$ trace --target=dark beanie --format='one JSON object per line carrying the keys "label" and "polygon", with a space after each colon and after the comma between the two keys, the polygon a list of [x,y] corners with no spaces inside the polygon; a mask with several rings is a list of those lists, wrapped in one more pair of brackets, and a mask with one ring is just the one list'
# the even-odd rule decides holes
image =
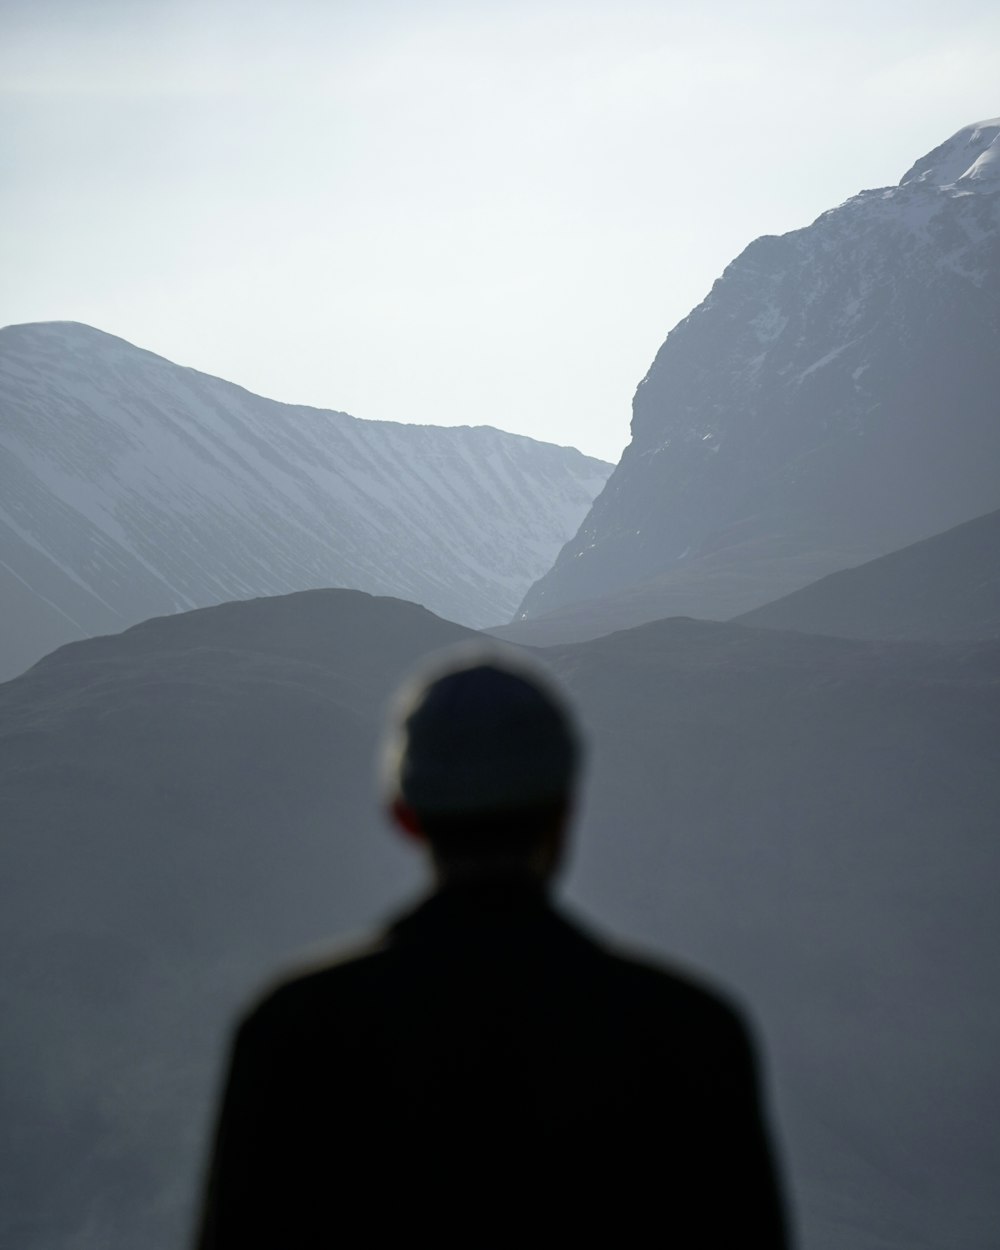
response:
{"label": "dark beanie", "polygon": [[444,656],[431,670],[402,688],[391,717],[383,761],[385,786],[390,798],[400,798],[416,811],[446,815],[532,807],[565,798],[573,786],[580,750],[572,715],[549,681],[536,669],[497,651],[459,649]]}

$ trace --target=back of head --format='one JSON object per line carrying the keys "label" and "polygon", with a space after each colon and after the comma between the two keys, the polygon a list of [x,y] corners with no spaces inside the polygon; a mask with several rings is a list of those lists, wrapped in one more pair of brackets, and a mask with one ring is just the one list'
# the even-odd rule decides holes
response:
{"label": "back of head", "polygon": [[541,835],[565,811],[573,791],[581,748],[573,717],[555,687],[541,671],[504,651],[458,648],[445,654],[401,690],[391,716],[383,762],[387,798],[412,812],[440,860],[528,853]]}

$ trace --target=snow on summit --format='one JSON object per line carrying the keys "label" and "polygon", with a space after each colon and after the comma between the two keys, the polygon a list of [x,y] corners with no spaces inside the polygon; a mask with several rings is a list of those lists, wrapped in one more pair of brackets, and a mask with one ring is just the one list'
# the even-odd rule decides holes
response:
{"label": "snow on summit", "polygon": [[1000,189],[1000,117],[967,125],[915,163],[900,181],[900,187],[912,183],[925,183],[933,186],[944,187],[960,182],[975,184],[975,189]]}

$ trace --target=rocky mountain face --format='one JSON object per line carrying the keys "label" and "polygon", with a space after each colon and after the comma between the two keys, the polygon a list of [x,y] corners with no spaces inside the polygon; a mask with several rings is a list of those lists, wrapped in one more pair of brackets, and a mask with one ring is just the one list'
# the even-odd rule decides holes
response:
{"label": "rocky mountain face", "polygon": [[10,326],[0,334],[0,679],[12,676],[66,640],[115,631],[146,618],[229,600],[328,586],[346,586],[409,598],[463,624],[486,625],[508,618],[531,583],[547,569],[602,487],[612,467],[580,453],[485,427],[445,428],[362,421],[346,414],[281,404],[178,365],[78,323]]}
{"label": "rocky mountain face", "polygon": [[952,641],[1000,639],[1000,510],[854,568],[834,573],[783,598],[741,616],[738,621],[749,625],[854,638]]}
{"label": "rocky mountain face", "polygon": [[550,615],[556,635],[578,637],[676,613],[728,619],[833,571],[900,548],[1000,506],[1000,351],[1000,119],[966,127],[915,164],[898,186],[864,191],[800,231],[757,239],[727,268],[705,301],[670,333],[634,396],[631,445],[575,537],[563,548],[553,568],[528,592],[518,614],[528,624]]}
{"label": "rocky mountain face", "polygon": [[[571,906],[639,948],[704,969],[749,1003],[765,1043],[767,1081],[803,1250],[919,1245],[927,1250],[983,1250],[994,1243],[1000,1212],[997,1054],[1000,1049],[1000,921],[996,907],[1000,645],[860,642],[692,620],[668,620],[542,654],[581,711],[590,745],[588,779],[565,894]],[[0,1041],[3,1203],[0,1243],[24,1250],[173,1250],[187,1238],[228,1031],[238,1006],[281,962],[393,913],[422,887],[418,860],[385,827],[374,792],[372,758],[388,693],[418,657],[471,634],[411,604],[340,590],[258,599],[148,621],[118,636],[72,643],[0,689]]]}

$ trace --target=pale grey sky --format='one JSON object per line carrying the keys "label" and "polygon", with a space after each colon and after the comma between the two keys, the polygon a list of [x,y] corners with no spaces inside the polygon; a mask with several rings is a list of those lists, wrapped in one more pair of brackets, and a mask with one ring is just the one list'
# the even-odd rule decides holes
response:
{"label": "pale grey sky", "polygon": [[758,3],[579,2],[399,3],[381,1],[0,0],[0,323],[77,319],[268,396],[389,420],[500,426],[616,460],[627,441],[631,396],[668,330],[702,299],[723,268],[753,237],[800,227],[862,188],[895,183],[914,160],[969,122],[1000,114],[1000,5],[991,0]]}

